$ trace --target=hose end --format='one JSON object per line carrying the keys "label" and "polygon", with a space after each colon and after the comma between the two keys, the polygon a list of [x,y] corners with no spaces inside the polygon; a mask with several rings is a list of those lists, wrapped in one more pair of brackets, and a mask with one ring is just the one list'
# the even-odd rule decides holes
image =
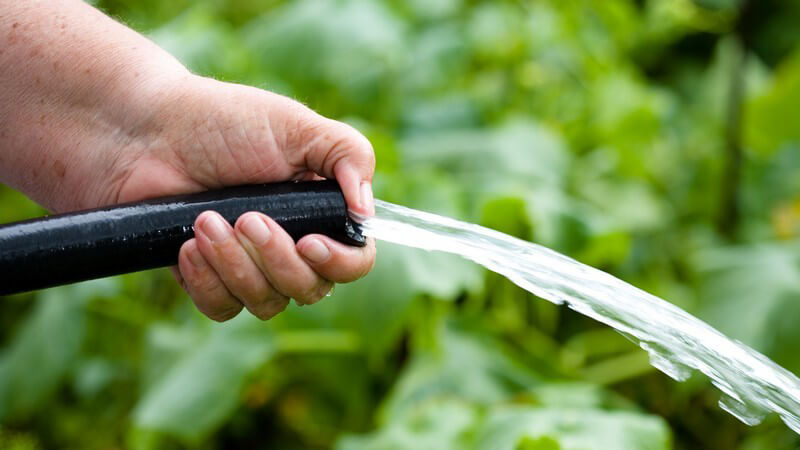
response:
{"label": "hose end", "polygon": [[352,215],[348,215],[345,224],[345,234],[349,240],[348,244],[355,246],[362,247],[366,246],[366,237],[363,235],[360,223]]}

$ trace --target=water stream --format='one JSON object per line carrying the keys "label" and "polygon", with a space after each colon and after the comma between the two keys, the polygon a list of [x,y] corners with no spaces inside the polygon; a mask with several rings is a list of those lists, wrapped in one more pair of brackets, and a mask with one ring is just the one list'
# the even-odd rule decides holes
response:
{"label": "water stream", "polygon": [[381,240],[432,251],[441,251],[460,255],[508,278],[523,289],[556,304],[564,304],[581,313],[616,329],[647,351],[654,366],[676,380],[686,380],[693,368],[701,371],[723,392],[719,405],[748,425],[756,425],[770,412],[776,412],[788,426],[800,435],[800,379],[748,346],[728,338],[707,324],[676,306],[605,273],[546,248],[476,225],[376,200],[376,216],[365,219],[362,225],[364,234]]}

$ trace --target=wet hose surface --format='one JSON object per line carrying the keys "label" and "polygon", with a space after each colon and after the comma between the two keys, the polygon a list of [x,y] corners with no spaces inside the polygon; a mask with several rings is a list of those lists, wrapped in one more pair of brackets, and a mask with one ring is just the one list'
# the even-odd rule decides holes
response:
{"label": "wet hose surface", "polygon": [[232,225],[241,214],[250,211],[259,211],[269,216],[282,226],[296,241],[307,234],[320,233],[350,245],[364,246],[365,239],[356,223],[349,218],[345,201],[336,181],[293,182],[235,187],[200,193],[160,198],[110,207],[53,216],[0,226],[0,295],[5,295],[176,264],[181,244],[194,237],[193,222],[202,211],[216,210]]}

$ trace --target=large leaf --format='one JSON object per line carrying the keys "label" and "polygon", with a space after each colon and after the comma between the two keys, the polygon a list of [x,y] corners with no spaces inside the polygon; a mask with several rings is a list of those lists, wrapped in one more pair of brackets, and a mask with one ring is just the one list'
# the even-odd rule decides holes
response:
{"label": "large leaf", "polygon": [[[545,126],[527,119],[515,117],[496,129],[482,130],[458,130],[418,135],[403,142],[402,147],[406,165],[410,169],[432,165],[459,176],[464,180],[471,178],[482,183],[491,182],[501,185],[505,182],[559,184],[563,182],[569,159],[564,143],[559,135]],[[489,186],[471,186],[485,188]]]}
{"label": "large leaf", "polygon": [[480,416],[480,409],[473,404],[454,398],[444,397],[424,402],[403,421],[391,424],[375,433],[359,436],[352,435],[346,436],[337,442],[336,450],[399,450],[410,449],[431,450],[469,448],[472,437],[469,432],[474,427]]}
{"label": "large leaf", "polygon": [[455,398],[442,397],[422,403],[402,421],[390,424],[373,434],[361,436],[348,436],[340,440],[337,446],[338,450],[399,449],[461,449],[592,450],[671,450],[671,434],[662,419],[634,412],[608,411],[596,409],[583,409],[519,406],[498,406],[485,412],[474,404]]}
{"label": "large leaf", "polygon": [[515,196],[525,200],[536,240],[549,245],[559,245],[568,233],[564,223],[573,221],[570,217],[575,210],[574,200],[565,193],[566,178],[571,159],[564,142],[559,134],[545,126],[529,119],[512,118],[494,129],[450,130],[413,135],[402,142],[404,165],[409,172],[424,170],[434,167],[452,176],[473,203],[481,204],[502,197]]}
{"label": "large leaf", "polygon": [[796,357],[796,346],[800,339],[800,329],[786,322],[800,309],[800,254],[797,243],[793,245],[756,245],[719,248],[699,253],[696,258],[697,269],[702,277],[701,306],[700,316],[729,336],[736,338],[776,359],[778,363],[796,372],[800,372],[800,362]]}
{"label": "large leaf", "polygon": [[309,83],[322,82],[344,89],[351,97],[366,101],[371,100],[371,95],[379,87],[377,83],[398,66],[398,57],[403,54],[403,25],[381,3],[362,0],[306,0],[290,3],[255,20],[244,29],[244,37],[268,73],[273,73],[293,83]]}
{"label": "large leaf", "polygon": [[[400,421],[431,399],[454,397],[485,405],[503,401],[539,382],[540,377],[522,364],[512,352],[498,341],[481,333],[471,332],[448,324],[438,331],[437,348],[419,350],[412,359],[383,405],[381,413],[384,422],[390,423]],[[466,368],[465,361],[470,361]]]}
{"label": "large leaf", "polygon": [[194,342],[185,354],[149,388],[137,406],[134,415],[135,422],[140,428],[162,431],[179,437],[189,442],[197,442],[221,425],[238,405],[238,400],[247,378],[259,367],[267,362],[274,350],[273,340],[270,332],[264,323],[248,314],[241,314],[226,324],[216,324],[201,338]]}
{"label": "large leaf", "polygon": [[665,422],[659,418],[630,412],[606,411],[581,409],[555,408],[507,407],[496,410],[489,417],[477,435],[475,449],[513,449],[531,439],[547,438],[558,443],[559,450],[671,450],[671,436]]}
{"label": "large leaf", "polygon": [[37,305],[10,344],[0,355],[0,420],[34,413],[56,390],[71,367],[81,349],[86,329],[86,313],[84,306],[91,297],[100,294],[114,294],[116,283],[111,280],[102,280],[70,286],[50,289],[42,292],[37,300]]}

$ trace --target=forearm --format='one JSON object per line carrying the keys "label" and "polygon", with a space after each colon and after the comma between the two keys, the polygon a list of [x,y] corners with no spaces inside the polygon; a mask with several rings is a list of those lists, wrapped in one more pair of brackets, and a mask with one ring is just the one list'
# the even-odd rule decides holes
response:
{"label": "forearm", "polygon": [[101,183],[94,183],[96,179],[114,175],[106,170],[119,165],[120,151],[133,151],[137,145],[147,145],[147,136],[160,126],[154,122],[157,111],[170,95],[169,86],[178,86],[188,73],[175,59],[142,36],[109,18],[81,0],[21,0],[0,2],[0,180],[22,191],[51,210],[62,211],[104,203]]}

